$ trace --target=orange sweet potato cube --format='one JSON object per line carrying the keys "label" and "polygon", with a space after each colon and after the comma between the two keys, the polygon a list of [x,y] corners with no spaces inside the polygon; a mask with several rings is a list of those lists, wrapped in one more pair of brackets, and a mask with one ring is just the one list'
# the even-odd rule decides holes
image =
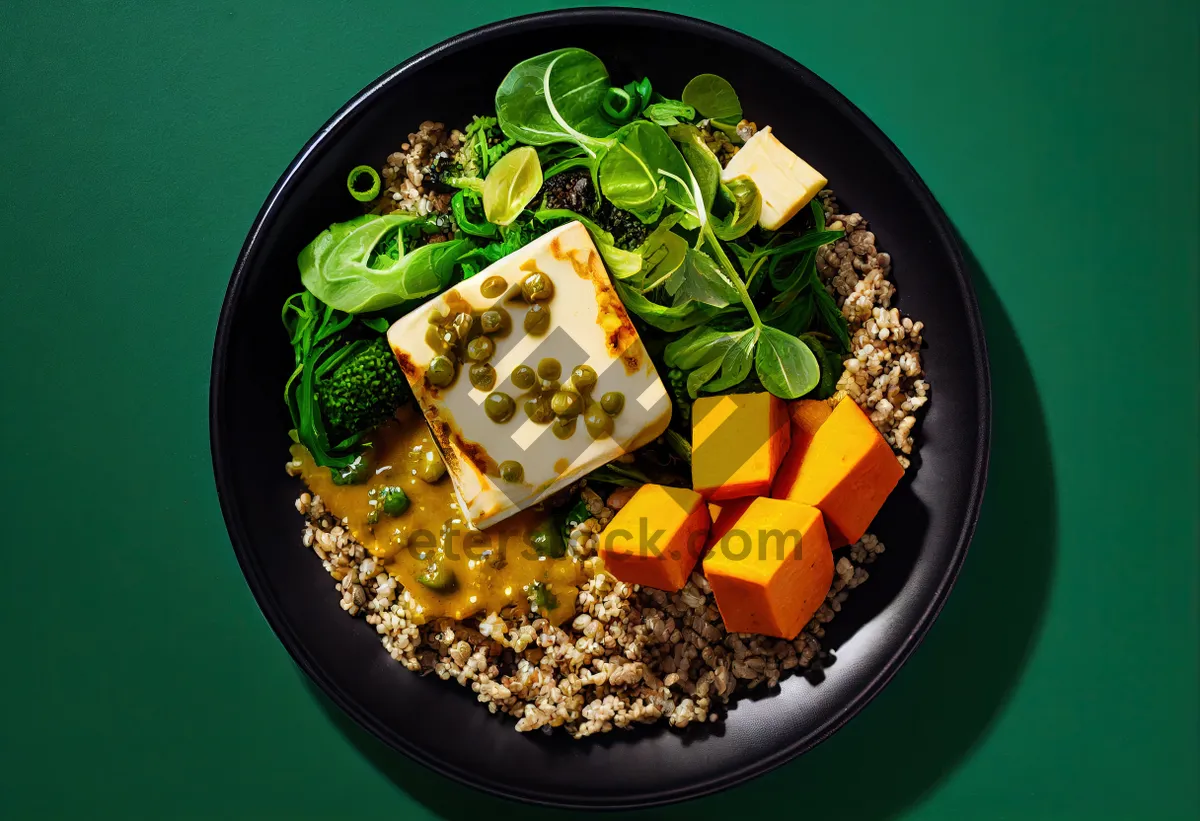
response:
{"label": "orange sweet potato cube", "polygon": [[788,407],[790,422],[790,445],[773,482],[773,486],[789,486],[794,482],[800,466],[817,431],[832,413],[833,407],[824,401],[803,399],[790,402]]}
{"label": "orange sweet potato cube", "polygon": [[759,498],[753,500],[719,538],[712,539],[703,561],[703,568],[727,630],[731,632],[758,633],[788,639],[795,638],[816,612],[829,590],[833,575],[833,558],[820,512],[813,507],[784,500]]}
{"label": "orange sweet potato cube", "polygon": [[687,581],[705,545],[711,521],[708,509],[700,495],[688,489],[649,484],[642,486],[615,516],[601,535],[600,555],[607,569],[620,581],[670,591],[680,590]]}
{"label": "orange sweet potato cube", "polygon": [[766,495],[789,445],[790,434],[786,402],[768,393],[700,397],[693,405],[692,462],[693,488],[708,500],[718,501],[749,496]]}
{"label": "orange sweet potato cube", "polygon": [[789,462],[787,471],[781,471],[772,488],[771,496],[815,506],[823,514],[831,546],[836,547],[856,542],[864,533],[904,473],[889,445],[854,400],[843,399],[818,429],[795,465]]}

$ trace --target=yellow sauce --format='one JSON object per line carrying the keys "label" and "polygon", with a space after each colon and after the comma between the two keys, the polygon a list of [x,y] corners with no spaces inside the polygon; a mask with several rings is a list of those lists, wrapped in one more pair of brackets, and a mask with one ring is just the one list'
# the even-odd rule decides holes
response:
{"label": "yellow sauce", "polygon": [[[386,423],[376,433],[374,446],[368,457],[375,472],[366,484],[334,485],[329,469],[316,466],[305,448],[292,445],[293,458],[299,461],[302,478],[313,493],[319,495],[333,515],[345,521],[352,535],[374,556],[382,560],[388,572],[397,579],[417,602],[417,617],[425,620],[445,616],[461,619],[514,605],[521,611],[529,611],[529,586],[541,581],[558,603],[546,616],[557,624],[573,615],[577,589],[584,576],[582,564],[571,556],[555,559],[538,555],[530,545],[529,534],[548,514],[534,509],[525,510],[483,531],[471,531],[461,513],[448,474],[431,485],[418,477],[416,467],[423,453],[436,447],[423,418],[405,407],[394,422]],[[380,487],[401,487],[408,496],[409,508],[398,517],[379,513],[375,524],[370,522]],[[451,590],[432,590],[418,580],[434,563],[454,573],[457,582]]]}

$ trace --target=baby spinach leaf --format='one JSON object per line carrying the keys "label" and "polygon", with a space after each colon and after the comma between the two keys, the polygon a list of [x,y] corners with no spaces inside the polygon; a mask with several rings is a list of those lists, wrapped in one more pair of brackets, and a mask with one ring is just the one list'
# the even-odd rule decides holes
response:
{"label": "baby spinach leaf", "polygon": [[706,212],[711,212],[713,203],[720,181],[722,168],[718,159],[705,143],[699,130],[691,124],[674,126],[668,130],[669,136],[679,144],[679,149],[698,183]]}
{"label": "baby spinach leaf", "polygon": [[684,263],[689,247],[687,241],[673,232],[668,231],[661,237],[658,246],[645,259],[646,273],[642,280],[641,292],[653,290],[666,282]]}
{"label": "baby spinach leaf", "polygon": [[682,121],[690,121],[695,117],[696,113],[693,107],[680,101],[663,99],[646,107],[643,112],[643,116],[656,124],[664,127],[677,125]]}
{"label": "baby spinach leaf", "polygon": [[787,399],[799,398],[813,389],[819,381],[820,367],[811,349],[798,338],[770,326],[764,326],[761,331],[755,358],[756,373],[766,389],[777,396]]}
{"label": "baby spinach leaf", "polygon": [[616,278],[627,279],[635,276],[642,270],[643,258],[638,253],[621,249],[616,246],[612,234],[586,217],[568,209],[549,209],[543,208],[534,213],[535,219],[544,222],[558,219],[579,221],[587,228],[610,274]]}
{"label": "baby spinach leaf", "polygon": [[663,352],[664,360],[668,366],[685,370],[691,370],[714,356],[719,356],[733,344],[748,332],[744,330],[721,330],[706,326],[694,329],[667,344]]}
{"label": "baby spinach leaf", "polygon": [[736,123],[742,119],[742,108],[736,92],[728,81],[716,74],[702,74],[693,78],[685,87],[682,94],[682,101],[691,106],[704,117],[713,120],[717,120],[727,123]]}
{"label": "baby spinach leaf", "polygon": [[542,54],[519,63],[510,70],[496,91],[496,111],[500,126],[505,135],[528,145],[540,146],[558,142],[578,142],[593,154],[604,145],[601,139],[611,134],[615,127],[602,116],[601,105],[610,85],[608,73],[602,61],[590,52],[576,48],[565,48]]}
{"label": "baby spinach leaf", "polygon": [[[336,309],[349,313],[360,313],[378,310],[444,290],[450,284],[458,258],[469,249],[470,243],[464,239],[432,244],[404,253],[402,229],[407,225],[424,221],[421,217],[410,215],[363,215],[347,222],[334,225],[317,236],[297,257],[302,282],[319,300]],[[381,241],[396,242],[394,254],[381,255],[374,253]]]}
{"label": "baby spinach leaf", "polygon": [[722,184],[718,189],[731,205],[733,211],[726,220],[715,217],[710,218],[714,232],[721,241],[729,242],[741,238],[757,224],[761,214],[762,202],[761,195],[755,183],[748,177],[739,177],[731,181],[728,185]]}
{"label": "baby spinach leaf", "polygon": [[749,374],[754,360],[753,352],[759,337],[759,331],[753,327],[742,332],[739,338],[725,351],[722,362],[720,377],[707,383],[703,388],[708,392],[717,393],[734,387],[744,381]]}
{"label": "baby spinach leaf", "polygon": [[700,302],[720,309],[741,300],[736,287],[726,274],[708,254],[690,247],[686,253],[683,265],[678,268],[666,282],[666,289],[673,297],[676,306],[690,302]]}
{"label": "baby spinach leaf", "polygon": [[695,399],[704,385],[715,376],[721,367],[723,360],[721,356],[714,356],[689,373],[686,382],[687,391],[690,398]]}
{"label": "baby spinach leaf", "polygon": [[613,283],[625,307],[648,324],[662,331],[670,333],[683,331],[709,321],[718,313],[718,309],[702,303],[694,303],[668,307],[659,304],[619,280]]}
{"label": "baby spinach leaf", "polygon": [[598,177],[602,193],[615,207],[632,212],[645,222],[653,221],[661,212],[667,184],[661,171],[665,170],[677,173],[687,168],[678,150],[662,128],[644,120],[639,120],[622,127],[614,136],[614,143],[600,160]]}

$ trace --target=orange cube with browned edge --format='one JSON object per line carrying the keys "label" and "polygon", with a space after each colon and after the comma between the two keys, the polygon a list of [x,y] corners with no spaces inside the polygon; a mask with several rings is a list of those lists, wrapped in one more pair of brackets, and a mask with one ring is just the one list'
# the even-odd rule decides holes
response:
{"label": "orange cube with browned edge", "polygon": [[790,434],[786,403],[769,393],[701,397],[693,403],[692,454],[693,488],[708,500],[716,501],[768,494],[774,477],[789,446]]}
{"label": "orange cube with browned edge", "polygon": [[607,569],[620,581],[668,591],[677,591],[685,585],[705,545],[711,523],[709,511],[700,494],[688,489],[648,484],[642,486],[616,514],[601,535],[600,555]]}
{"label": "orange cube with browned edge", "polygon": [[852,399],[843,399],[814,434],[793,475],[781,472],[772,489],[771,496],[815,506],[823,514],[831,546],[836,547],[852,544],[861,538],[904,472],[892,450],[867,416]]}
{"label": "orange cube with browned edge", "polygon": [[800,466],[817,431],[832,413],[833,407],[826,401],[801,399],[790,402],[788,407],[790,422],[790,445],[773,482],[773,486],[789,486],[794,482]]}
{"label": "orange cube with browned edge", "polygon": [[834,562],[820,511],[810,506],[784,500],[757,498],[752,501],[719,539],[711,539],[702,567],[728,632],[758,633],[791,640],[799,634],[823,602],[832,582]]}

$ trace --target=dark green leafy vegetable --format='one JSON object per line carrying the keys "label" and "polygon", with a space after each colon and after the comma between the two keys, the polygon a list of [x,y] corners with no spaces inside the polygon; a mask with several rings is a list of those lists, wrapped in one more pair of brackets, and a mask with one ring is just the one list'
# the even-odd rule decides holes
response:
{"label": "dark green leafy vegetable", "polygon": [[665,434],[665,437],[668,445],[679,458],[690,464],[692,456],[692,448],[689,440],[673,428],[668,428]]}
{"label": "dark green leafy vegetable", "polygon": [[694,303],[667,307],[654,302],[642,294],[618,280],[613,283],[625,307],[651,326],[667,332],[683,331],[711,320],[719,311],[712,306],[701,303]]}
{"label": "dark green leafy vegetable", "polygon": [[682,306],[692,303],[702,303],[717,308],[723,308],[738,301],[740,297],[737,286],[712,258],[702,251],[688,247],[683,263],[666,282],[666,289],[674,298],[674,306]]}
{"label": "dark green leafy vegetable", "polygon": [[727,218],[711,217],[714,232],[718,239],[729,242],[739,239],[755,227],[761,215],[762,203],[761,195],[755,183],[749,177],[741,177],[733,180],[727,185],[721,184],[718,190],[721,196],[731,208],[731,212]]}
{"label": "dark green leafy vegetable", "polygon": [[302,283],[322,302],[346,313],[360,313],[380,310],[444,290],[452,280],[456,264],[470,247],[464,239],[425,245],[407,253],[404,249],[404,228],[425,222],[423,218],[410,215],[364,215],[346,222],[336,224],[322,232],[299,254],[298,261]]}
{"label": "dark green leafy vegetable", "polygon": [[736,123],[742,119],[742,111],[740,101],[731,84],[723,78],[714,74],[702,74],[693,78],[685,87],[682,94],[682,101],[691,106],[703,117],[727,123]]}
{"label": "dark green leafy vegetable", "polygon": [[711,212],[714,200],[719,186],[722,168],[719,161],[704,141],[699,129],[689,123],[672,127],[667,131],[671,138],[676,141],[682,154],[699,186],[705,210]]}
{"label": "dark green leafy vegetable", "polygon": [[500,127],[507,136],[529,145],[540,146],[558,142],[577,142],[593,157],[605,145],[600,139],[614,132],[614,126],[602,116],[601,106],[611,84],[605,66],[595,55],[579,48],[564,48],[522,61],[509,71],[497,90],[495,101]]}
{"label": "dark green leafy vegetable", "polygon": [[499,233],[498,226],[487,221],[486,217],[483,212],[481,197],[476,193],[459,190],[451,197],[451,208],[453,217],[460,230],[474,236],[489,238],[496,237]]}
{"label": "dark green leafy vegetable", "polygon": [[821,369],[810,347],[794,336],[769,326],[763,326],[755,358],[756,372],[764,387],[777,396],[787,399],[799,398],[817,386]]}

